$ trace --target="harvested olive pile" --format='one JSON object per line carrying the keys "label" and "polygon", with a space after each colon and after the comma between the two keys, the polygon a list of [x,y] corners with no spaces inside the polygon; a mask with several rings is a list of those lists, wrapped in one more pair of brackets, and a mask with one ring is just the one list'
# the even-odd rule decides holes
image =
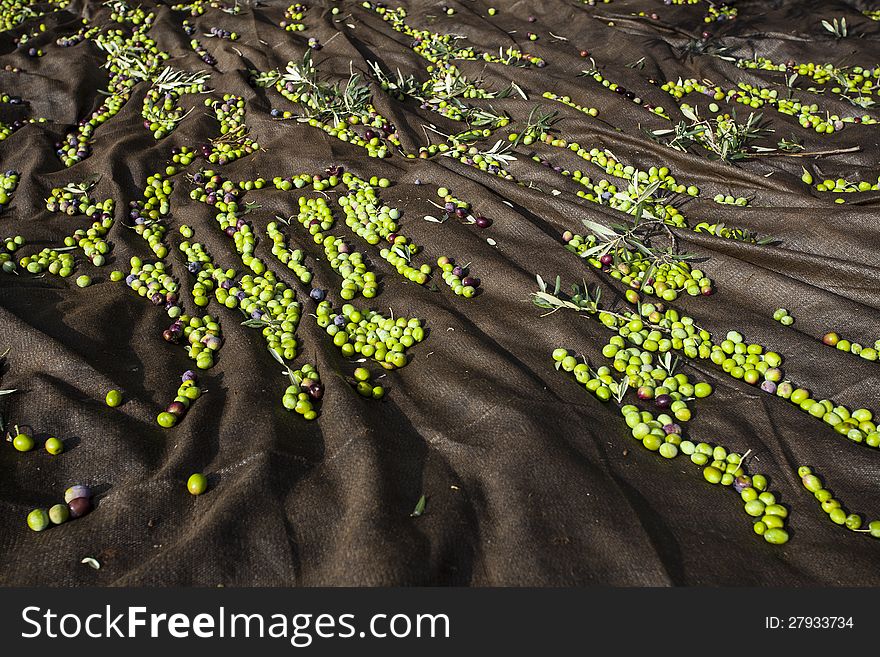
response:
{"label": "harvested olive pile", "polygon": [[0,188],[0,529],[3,585],[199,584],[878,585],[880,424],[880,227],[880,53],[875,12],[811,2],[796,11],[784,3],[628,0],[546,3],[314,0],[292,3],[1,0],[0,10]]}

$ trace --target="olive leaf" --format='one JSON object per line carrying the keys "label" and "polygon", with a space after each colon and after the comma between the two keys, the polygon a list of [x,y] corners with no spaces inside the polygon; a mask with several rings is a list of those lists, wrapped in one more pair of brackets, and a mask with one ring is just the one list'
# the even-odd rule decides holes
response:
{"label": "olive leaf", "polygon": [[286,365],[284,360],[280,354],[274,349],[270,347],[268,350],[271,356],[279,363],[283,365]]}
{"label": "olive leaf", "polygon": [[98,570],[101,568],[101,564],[93,557],[86,557],[81,560],[81,563],[86,564],[92,567],[93,569]]}
{"label": "olive leaf", "polygon": [[528,96],[527,95],[519,85],[514,82],[510,82],[510,86],[520,94],[524,100],[528,100]]}
{"label": "olive leaf", "polygon": [[839,19],[834,18],[832,22],[826,20],[822,20],[821,23],[823,27],[834,35],[838,39],[848,36],[848,33],[845,16]]}
{"label": "olive leaf", "polygon": [[615,383],[610,386],[611,387],[614,398],[618,405],[621,405],[626,394],[629,388],[629,381],[628,377],[624,377],[619,383]]}
{"label": "olive leaf", "polygon": [[410,515],[413,517],[417,517],[422,516],[424,512],[426,507],[426,495],[422,494],[417,503],[413,511]]}
{"label": "olive leaf", "polygon": [[670,352],[666,352],[663,357],[659,359],[664,368],[670,377],[673,375],[675,370],[678,366],[680,360],[678,356],[673,356]]}
{"label": "olive leaf", "polygon": [[617,235],[614,230],[596,222],[586,219],[582,219],[583,225],[599,237],[605,238],[616,237]]}

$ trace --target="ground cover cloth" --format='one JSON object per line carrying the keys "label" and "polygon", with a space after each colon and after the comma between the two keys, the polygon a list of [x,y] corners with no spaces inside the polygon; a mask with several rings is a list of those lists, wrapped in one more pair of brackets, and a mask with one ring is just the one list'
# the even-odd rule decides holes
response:
{"label": "ground cover cloth", "polygon": [[[329,166],[391,180],[382,201],[403,210],[400,230],[425,249],[425,263],[447,254],[482,278],[482,293],[471,300],[454,295],[435,273],[436,291],[405,280],[370,246],[346,230],[337,205],[337,230],[366,255],[383,284],[379,296],[355,304],[424,320],[429,332],[407,366],[378,380],[388,392],[381,402],[360,398],[347,380],[353,368],[311,316],[315,303],[270,253],[264,227],[274,216],[295,213],[296,194],[271,189],[245,197],[260,205],[246,216],[260,239],[256,251],[303,299],[299,360],[317,363],[327,387],[318,419],[309,423],[280,405],[286,381],[257,330],[240,325],[241,313],[209,306],[221,319],[225,342],[214,367],[199,376],[206,391],[177,428],[164,430],[155,421],[193,361],[160,336],[171,320],[107,274],[134,256],[152,257],[145,241],[125,225],[128,202],[141,198],[147,176],[163,169],[175,146],[199,147],[217,134],[217,123],[195,95],[181,101],[195,110],[168,137],[157,141],[143,125],[142,104],[149,83],[138,83],[120,113],[96,128],[90,156],[69,168],[59,161],[54,146],[101,102],[107,82],[106,55],[88,39],[64,49],[55,40],[88,26],[108,26],[111,7],[78,1],[0,33],[0,61],[21,71],[0,71],[0,91],[24,98],[26,105],[0,105],[3,122],[42,116],[49,121],[24,125],[0,143],[0,168],[21,171],[21,183],[0,219],[0,238],[21,234],[28,241],[15,259],[55,245],[89,220],[46,211],[50,189],[101,176],[93,194],[117,201],[108,265],[96,269],[79,253],[74,277],[0,274],[0,353],[8,347],[0,388],[19,390],[0,399],[5,420],[68,443],[59,457],[0,445],[0,585],[879,585],[880,542],[832,524],[796,476],[797,465],[812,464],[847,507],[871,520],[880,514],[877,449],[850,442],[788,402],[728,376],[707,360],[686,359],[681,371],[716,388],[696,406],[687,430],[695,438],[757,453],[757,466],[790,511],[788,544],[772,546],[757,536],[734,491],[707,483],[687,457],[665,460],[634,442],[614,405],[602,403],[552,363],[553,348],[568,347],[599,365],[610,332],[594,320],[565,310],[547,316],[530,302],[536,277],[604,285],[604,301],[619,299],[624,288],[562,247],[564,230],[583,231],[583,217],[609,226],[628,215],[578,197],[579,184],[529,157],[535,151],[562,168],[609,177],[564,149],[518,143],[506,167],[521,185],[444,156],[408,159],[394,148],[380,160],[305,123],[273,119],[270,109],[299,110],[275,91],[250,86],[248,69],[268,70],[301,60],[311,36],[325,46],[312,54],[323,78],[345,81],[353,69],[372,83],[375,108],[395,124],[406,153],[443,139],[423,126],[451,135],[467,127],[383,92],[370,76],[368,62],[426,81],[429,62],[411,49],[414,40],[359,3],[307,0],[303,31],[282,30],[286,2],[242,3],[239,14],[208,6],[199,17],[152,1],[140,5],[156,15],[149,33],[177,69],[208,71],[213,91],[245,97],[247,126],[263,150],[216,169],[232,180],[322,172]],[[860,149],[821,157],[761,156],[731,164],[662,146],[645,135],[684,120],[673,99],[649,80],[706,79],[727,89],[742,81],[786,92],[785,72],[752,70],[700,50],[699,42],[725,46],[733,58],[880,66],[879,24],[862,11],[877,8],[866,2],[735,2],[736,20],[705,23],[710,4],[672,5],[646,0],[590,4],[572,1],[496,2],[446,2],[405,3],[408,24],[441,34],[461,34],[482,53],[513,47],[546,60],[543,68],[468,61],[455,62],[470,78],[497,92],[515,82],[525,94],[473,103],[511,115],[512,123],[479,143],[484,150],[525,124],[535,105],[560,112],[553,136],[603,149],[640,169],[667,165],[678,179],[701,188],[698,198],[678,197],[690,221],[722,222],[778,240],[765,246],[676,229],[680,249],[707,259],[700,265],[716,284],[714,296],[682,297],[673,304],[716,335],[734,329],[784,355],[785,376],[838,403],[877,410],[880,365],[822,345],[818,338],[831,328],[867,346],[880,337],[880,224],[877,192],[827,194],[801,182],[802,166],[821,179],[876,182],[880,167],[880,128],[849,123],[832,135],[820,135],[768,107],[759,110],[775,131],[764,145],[800,139],[808,152]],[[207,206],[189,199],[193,184],[178,173],[171,199],[167,261],[186,290],[193,284],[179,250],[179,224],[189,224],[219,263],[242,270],[241,262]],[[99,494],[92,514],[40,534],[24,523],[29,509],[54,505],[72,483],[90,483]],[[455,220],[432,224],[439,185],[494,221],[485,231]],[[294,221],[288,235],[306,250],[317,281],[337,304],[339,280],[318,248]],[[874,115],[831,92],[812,94],[803,75],[794,93],[839,116]],[[671,114],[672,123],[579,73],[591,60],[605,77]],[[185,480],[194,471],[211,475],[211,489],[198,499],[186,493]],[[546,91],[599,110],[595,117],[541,96]],[[848,36],[837,39],[820,21],[847,18]],[[124,391],[126,404],[109,410],[102,399],[111,387]],[[797,320],[790,328],[772,320],[772,311],[784,305]],[[712,202],[718,193],[751,199],[746,208]],[[217,61],[208,66],[189,45],[195,37]],[[43,22],[47,28],[21,47],[13,40]],[[206,37],[213,26],[238,33],[236,41]],[[85,272],[96,282],[81,290],[72,281]],[[720,101],[744,119],[750,110]],[[424,494],[424,514],[410,516]],[[682,99],[704,108],[708,97]],[[186,172],[208,166],[198,158]],[[80,562],[96,558],[100,571]]]}

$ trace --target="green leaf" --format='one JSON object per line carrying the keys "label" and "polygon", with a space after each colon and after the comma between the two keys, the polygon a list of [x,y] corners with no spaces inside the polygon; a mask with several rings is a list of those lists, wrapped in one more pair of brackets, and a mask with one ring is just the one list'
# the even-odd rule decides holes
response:
{"label": "green leaf", "polygon": [[608,239],[618,236],[613,229],[593,221],[586,219],[581,219],[584,226],[597,236],[604,239]]}
{"label": "green leaf", "polygon": [[611,247],[611,244],[605,243],[601,243],[589,248],[580,254],[580,258],[588,258],[592,257],[596,255],[603,255],[609,251]]}
{"label": "green leaf", "polygon": [[694,111],[688,107],[684,106],[680,108],[683,115],[687,118],[695,122],[697,122],[700,120]]}
{"label": "green leaf", "polygon": [[552,305],[556,305],[557,298],[543,291],[539,292],[533,293],[533,296],[543,300]]}
{"label": "green leaf", "polygon": [[426,507],[426,495],[422,494],[417,503],[412,513],[411,512],[411,517],[417,517],[422,516],[424,512]]}

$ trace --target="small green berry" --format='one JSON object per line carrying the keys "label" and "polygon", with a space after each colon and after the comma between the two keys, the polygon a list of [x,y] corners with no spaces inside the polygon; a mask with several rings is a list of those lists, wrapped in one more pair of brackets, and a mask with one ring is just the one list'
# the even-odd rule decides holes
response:
{"label": "small green berry", "polygon": [[63,452],[64,448],[63,442],[57,438],[51,437],[46,440],[44,447],[49,454],[55,455],[59,454]]}
{"label": "small green berry", "polygon": [[195,496],[203,494],[207,490],[208,484],[207,478],[203,474],[197,473],[190,476],[187,482],[187,488],[190,493]]}
{"label": "small green berry", "polygon": [[48,516],[51,522],[56,525],[62,524],[68,520],[70,516],[70,510],[67,504],[56,504],[49,509]]}
{"label": "small green berry", "polygon": [[35,441],[30,435],[23,433],[18,433],[13,440],[13,445],[16,450],[23,452],[31,451],[35,446]]}
{"label": "small green berry", "polygon": [[166,428],[171,428],[176,424],[177,420],[177,416],[171,413],[167,412],[160,412],[157,417],[157,422],[161,427]]}
{"label": "small green berry", "polygon": [[45,509],[34,509],[27,515],[27,524],[32,530],[37,532],[45,530],[49,526],[50,522],[49,516]]}
{"label": "small green berry", "polygon": [[708,383],[704,382],[700,382],[694,385],[694,396],[698,398],[704,398],[708,396],[713,392],[713,387]]}
{"label": "small green berry", "polygon": [[122,393],[119,391],[114,389],[107,392],[105,399],[106,405],[110,407],[118,407],[122,402]]}
{"label": "small green berry", "polygon": [[789,535],[784,529],[778,528],[769,528],[763,535],[764,539],[769,543],[776,545],[780,545],[786,543],[789,539]]}

